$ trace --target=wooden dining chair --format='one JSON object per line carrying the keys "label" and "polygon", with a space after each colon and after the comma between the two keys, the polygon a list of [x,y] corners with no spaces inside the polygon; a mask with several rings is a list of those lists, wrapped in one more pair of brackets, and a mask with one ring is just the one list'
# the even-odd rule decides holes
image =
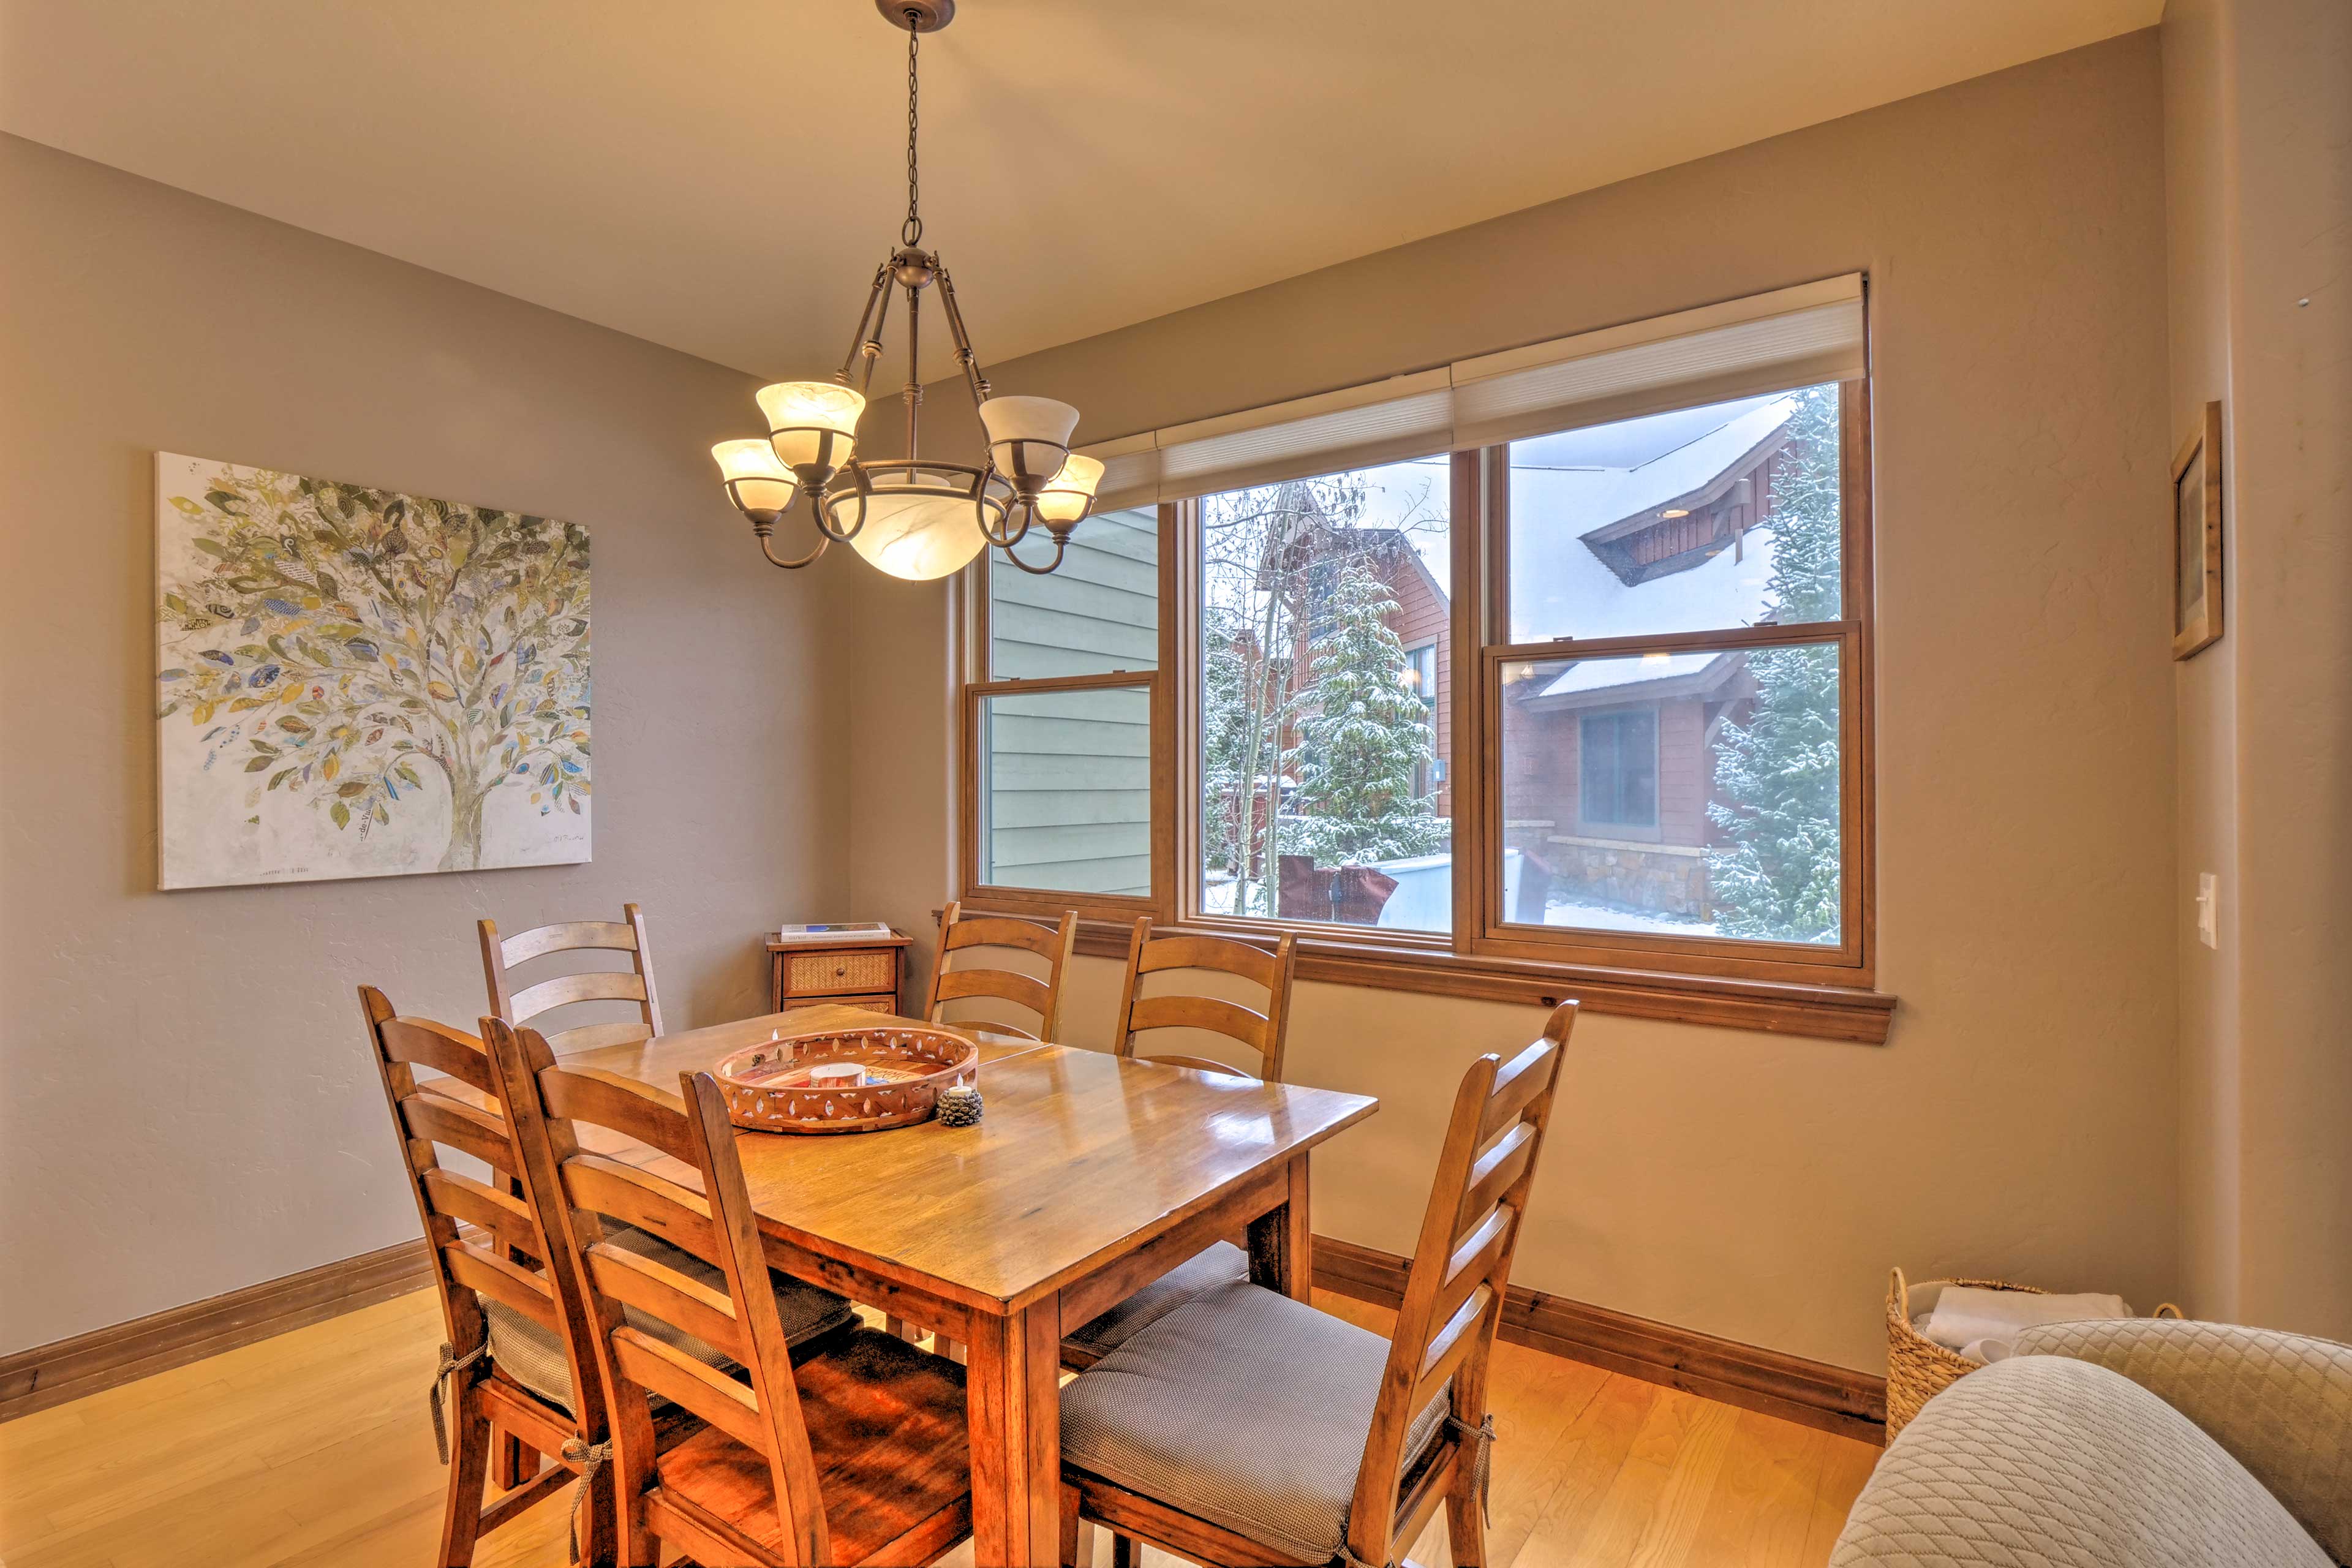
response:
{"label": "wooden dining chair", "polygon": [[[490,1014],[515,1026],[533,1023],[556,1009],[583,1003],[614,1002],[638,1004],[638,1019],[592,1023],[551,1030],[539,1025],[560,1053],[635,1043],[663,1032],[643,914],[637,904],[627,903],[621,921],[568,921],[540,926],[501,940],[494,921],[485,918],[478,922]],[[516,991],[511,985],[511,972],[535,960],[553,954],[577,952],[625,952],[631,967],[560,974]]]}
{"label": "wooden dining chair", "polygon": [[[1035,1031],[989,1019],[976,1024],[981,1028],[1037,1040],[1052,1040],[1058,1031],[1062,984],[1074,952],[1078,917],[1076,910],[1066,911],[1056,924],[1010,917],[962,915],[959,902],[950,901],[942,911],[940,937],[924,1004],[923,1017],[933,1024],[943,1022],[946,1003],[962,998],[990,998],[1008,1002],[1039,1016]],[[1043,980],[1016,970],[982,966],[950,968],[950,954],[985,949],[1024,952],[1044,960],[1047,970]]]}
{"label": "wooden dining chair", "polygon": [[[1136,1056],[1136,1035],[1152,1030],[1183,1028],[1207,1031],[1231,1038],[1252,1052],[1257,1079],[1281,1082],[1296,952],[1296,933],[1284,932],[1271,952],[1254,944],[1229,939],[1180,934],[1154,937],[1152,918],[1142,915],[1134,923],[1113,1048],[1123,1057],[1223,1073],[1237,1070],[1224,1062],[1182,1055]],[[1141,994],[1145,976],[1191,971],[1233,976],[1265,989],[1268,996],[1263,1012],[1227,999],[1181,993]]]}
{"label": "wooden dining chair", "polygon": [[[1240,1069],[1221,1061],[1184,1055],[1138,1056],[1137,1035],[1169,1028],[1202,1029],[1233,1039],[1250,1052],[1261,1079],[1281,1082],[1296,952],[1296,935],[1284,932],[1272,952],[1239,941],[1186,935],[1155,936],[1148,915],[1135,921],[1114,1038],[1116,1053],[1131,1058],[1241,1077]],[[1248,1276],[1247,1255],[1230,1240],[1220,1240],[1066,1335],[1061,1351],[1065,1366],[1089,1366],[1139,1331],[1205,1291]],[[1139,994],[1146,976],[1189,972],[1233,976],[1266,990],[1264,1012],[1234,1001],[1189,994]]]}
{"label": "wooden dining chair", "polygon": [[1486,1563],[1483,1509],[1494,1430],[1486,1399],[1488,1369],[1511,1265],[1577,1006],[1571,1001],[1554,1010],[1541,1038],[1507,1063],[1489,1054],[1474,1062],[1458,1090],[1391,1338],[1388,1342],[1304,1303],[1247,1283],[1226,1284],[1140,1331],[1063,1390],[1063,1564],[1075,1565],[1082,1522],[1097,1522],[1198,1563],[1223,1565],[1393,1564],[1444,1506],[1454,1563],[1478,1568]]}
{"label": "wooden dining chair", "polygon": [[[971,1534],[970,1462],[962,1368],[852,1321],[794,1350],[781,1321],[730,1120],[718,1084],[708,1073],[681,1073],[678,1096],[559,1066],[544,1036],[496,1025],[486,1030],[509,1099],[540,1225],[562,1239],[581,1289],[611,1407],[622,1563],[653,1568],[666,1546],[705,1564],[929,1563]],[[641,1168],[583,1149],[579,1134],[593,1126],[635,1139],[678,1163]],[[700,1277],[616,1244],[611,1220],[658,1235],[704,1267]],[[657,1400],[683,1408],[708,1424],[681,1442],[659,1447],[651,1415]],[[677,1346],[683,1333],[724,1352],[730,1365],[716,1368]]]}
{"label": "wooden dining chair", "polygon": [[[398,1016],[381,990],[361,986],[361,1005],[428,1245],[446,1333],[431,1394],[436,1432],[450,1473],[436,1565],[457,1568],[471,1563],[477,1541],[572,1479],[583,1452],[605,1440],[606,1408],[598,1365],[565,1331],[565,1307],[545,1265],[547,1247],[530,1205],[515,1194],[523,1166],[482,1040],[441,1024]],[[609,1505],[591,1509],[587,1562],[610,1563],[614,1541]],[[441,1149],[470,1156],[488,1167],[499,1184],[488,1184],[440,1163]],[[446,1076],[418,1082],[417,1068]],[[484,1504],[486,1480],[499,1492]],[[557,1462],[541,1470],[541,1455]]]}

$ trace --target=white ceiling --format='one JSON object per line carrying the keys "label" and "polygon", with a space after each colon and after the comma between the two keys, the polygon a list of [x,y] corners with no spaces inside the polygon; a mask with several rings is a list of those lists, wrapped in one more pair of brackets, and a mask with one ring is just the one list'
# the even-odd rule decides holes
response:
{"label": "white ceiling", "polygon": [[[926,241],[943,250],[985,364],[2155,23],[2159,0],[965,0],[953,26],[924,46]],[[760,374],[816,375],[837,361],[903,209],[903,41],[863,0],[0,0],[0,126],[26,137]]]}

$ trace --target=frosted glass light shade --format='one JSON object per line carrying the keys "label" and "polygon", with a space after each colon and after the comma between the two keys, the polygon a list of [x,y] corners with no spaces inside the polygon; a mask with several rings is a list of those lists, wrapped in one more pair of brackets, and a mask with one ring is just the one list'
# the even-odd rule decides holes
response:
{"label": "frosted glass light shade", "polygon": [[988,436],[997,469],[1007,475],[1043,475],[1057,468],[1066,450],[1079,416],[1076,408],[1054,399],[1033,396],[1007,395],[990,398],[979,405],[978,413]]}
{"label": "frosted glass light shade", "polygon": [[[859,393],[832,383],[786,381],[760,388],[755,398],[769,422],[775,456],[785,465],[797,468],[817,466],[823,469],[819,482],[848,459],[866,399]],[[827,454],[825,432],[838,435]]]}
{"label": "frosted glass light shade", "polygon": [[1069,456],[1039,494],[1035,508],[1037,519],[1047,523],[1074,523],[1085,516],[1106,468],[1104,464],[1096,458],[1075,453]]}
{"label": "frosted glass light shade", "polygon": [[[894,576],[911,581],[937,580],[961,569],[986,547],[970,499],[881,493],[866,497],[865,523],[850,543],[867,563]],[[925,476],[951,483],[949,476]],[[854,503],[842,510],[854,518]]]}
{"label": "frosted glass light shade", "polygon": [[766,439],[748,438],[720,442],[710,448],[726,481],[730,482],[731,499],[745,513],[782,513],[790,508],[795,490],[795,481]]}

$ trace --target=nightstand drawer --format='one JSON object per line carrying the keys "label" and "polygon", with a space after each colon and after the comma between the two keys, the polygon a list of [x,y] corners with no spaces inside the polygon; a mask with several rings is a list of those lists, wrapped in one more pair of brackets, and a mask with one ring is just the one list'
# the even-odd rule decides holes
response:
{"label": "nightstand drawer", "polygon": [[781,1011],[787,1012],[822,1005],[835,1005],[872,1011],[884,1014],[897,1014],[898,999],[895,994],[840,994],[836,995],[807,995],[786,997]]}
{"label": "nightstand drawer", "polygon": [[898,983],[898,953],[896,949],[853,949],[830,952],[792,953],[786,965],[783,991],[790,997],[895,992]]}

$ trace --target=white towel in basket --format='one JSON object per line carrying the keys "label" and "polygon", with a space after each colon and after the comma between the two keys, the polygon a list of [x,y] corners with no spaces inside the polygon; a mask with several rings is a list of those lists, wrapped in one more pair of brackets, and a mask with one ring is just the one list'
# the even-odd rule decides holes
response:
{"label": "white towel in basket", "polygon": [[2118,1295],[2092,1293],[2056,1295],[1951,1285],[1941,1291],[1921,1331],[1932,1342],[1960,1352],[1983,1340],[2010,1341],[2021,1329],[2038,1324],[2131,1317],[2131,1310]]}

